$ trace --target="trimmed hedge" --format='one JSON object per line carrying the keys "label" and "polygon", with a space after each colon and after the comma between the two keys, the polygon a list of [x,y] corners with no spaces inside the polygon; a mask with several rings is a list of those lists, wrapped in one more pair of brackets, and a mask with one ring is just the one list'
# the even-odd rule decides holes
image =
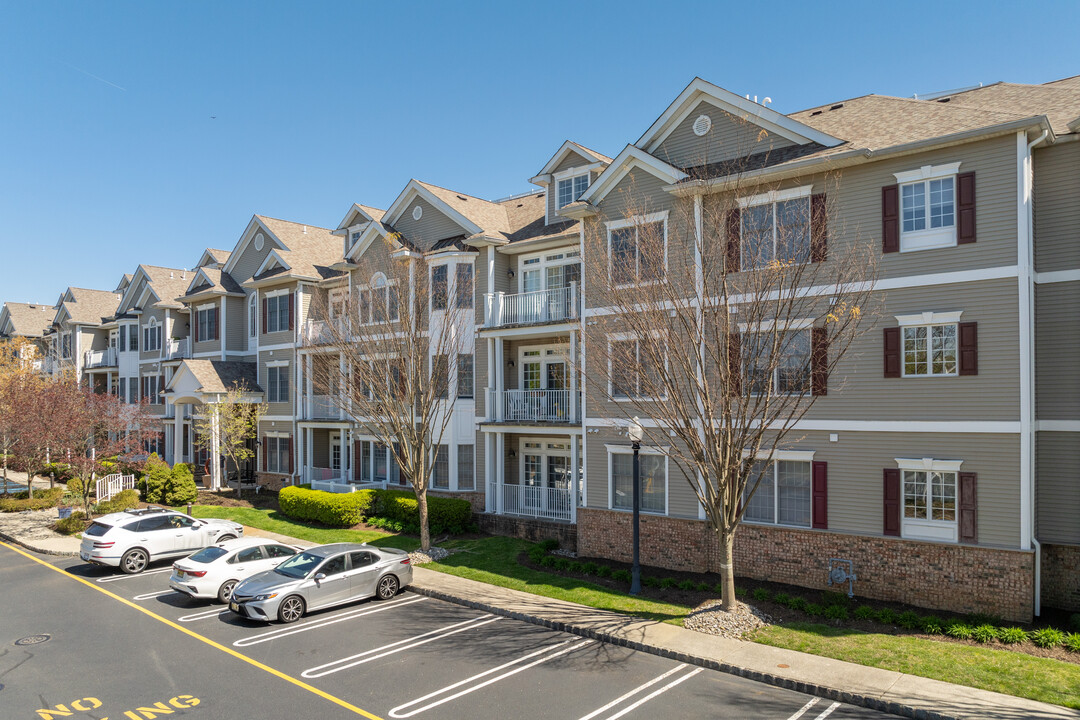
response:
{"label": "trimmed hedge", "polygon": [[[417,533],[419,529],[419,514],[418,503],[413,492],[396,490],[362,490],[351,493],[334,493],[312,490],[309,485],[285,487],[278,496],[280,510],[285,515],[296,519],[312,521],[335,527],[350,527],[365,520],[373,525],[408,533]],[[433,533],[450,533],[457,534],[465,532],[471,523],[472,510],[469,502],[461,499],[434,497],[428,495],[429,530]]]}
{"label": "trimmed hedge", "polygon": [[[429,531],[433,533],[444,533],[459,534],[466,531],[471,521],[472,509],[469,502],[462,499],[435,497],[429,494],[427,498]],[[376,500],[373,515],[399,523],[404,531],[414,533],[419,531],[419,513],[418,502],[413,492],[397,490],[378,490],[376,494]]]}
{"label": "trimmed hedge", "polygon": [[134,489],[126,489],[113,496],[110,500],[97,503],[94,507],[94,512],[99,515],[111,514],[138,507],[139,501],[139,493]]}
{"label": "trimmed hedge", "polygon": [[361,522],[371,514],[375,494],[375,490],[363,490],[352,493],[334,493],[312,490],[309,485],[284,487],[279,493],[278,498],[280,510],[284,515],[297,519],[318,522],[327,526],[340,527],[351,527]]}
{"label": "trimmed hedge", "polygon": [[84,513],[80,511],[76,511],[66,518],[57,520],[54,526],[57,532],[66,535],[71,535],[83,531],[86,527],[86,517]]}
{"label": "trimmed hedge", "polygon": [[42,490],[36,490],[33,498],[28,498],[28,492],[24,491],[8,497],[0,498],[0,512],[20,512],[28,510],[40,510],[52,508],[58,505],[64,493],[64,487],[58,486],[53,488]]}

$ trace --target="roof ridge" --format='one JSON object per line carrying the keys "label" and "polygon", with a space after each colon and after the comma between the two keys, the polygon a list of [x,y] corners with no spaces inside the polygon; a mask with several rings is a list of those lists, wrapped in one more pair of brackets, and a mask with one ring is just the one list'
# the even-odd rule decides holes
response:
{"label": "roof ridge", "polygon": [[427,187],[433,187],[441,190],[459,195],[493,205],[499,206],[499,203],[489,200],[461,191],[417,179],[415,179],[416,182]]}
{"label": "roof ridge", "polygon": [[278,218],[266,215],[263,215],[256,213],[255,216],[261,219],[287,223],[299,226],[317,229],[326,230],[328,233],[333,231],[328,228],[316,225]]}

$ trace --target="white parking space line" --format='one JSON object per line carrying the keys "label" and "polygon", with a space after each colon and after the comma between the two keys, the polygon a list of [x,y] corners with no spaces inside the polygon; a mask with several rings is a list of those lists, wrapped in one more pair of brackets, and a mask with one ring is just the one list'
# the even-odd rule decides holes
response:
{"label": "white parking space line", "polygon": [[[556,652],[550,652],[573,641],[567,640],[531,653],[492,669],[465,679],[393,709],[388,713],[392,718],[407,718],[451,701],[530,668],[595,642],[595,640],[579,640],[572,645]],[[537,656],[542,656],[538,659],[468,688],[405,713],[406,709],[479,679]]]}
{"label": "white parking space line", "polygon": [[817,716],[814,720],[823,720],[826,718],[835,710],[842,704],[838,702],[834,702],[824,711]]}
{"label": "white parking space line", "polygon": [[616,720],[656,697],[696,675],[703,672],[704,668],[698,667],[692,671],[681,676],[664,686],[656,690],[615,714],[608,717],[606,720]]}
{"label": "white parking space line", "polygon": [[400,652],[494,622],[503,618],[485,614],[469,620],[453,624],[374,649],[305,670],[300,676],[309,679],[318,678],[344,670]]}
{"label": "white parking space line", "polygon": [[426,600],[426,596],[416,596],[379,605],[373,608],[367,606],[324,618],[273,630],[233,642],[233,647],[245,647],[271,641],[283,637],[330,625],[406,605]]}
{"label": "white parking space line", "polygon": [[635,688],[629,692],[619,697],[600,708],[587,715],[583,716],[580,720],[589,720],[607,711],[633,696],[659,682],[687,667],[687,664],[681,664],[655,678]]}
{"label": "white parking space line", "polygon": [[187,623],[219,616],[223,615],[229,612],[228,608],[216,608],[209,610],[187,615],[178,618],[178,622]]}
{"label": "white parking space line", "polygon": [[160,591],[134,596],[132,599],[138,601],[150,599],[174,593],[175,591],[171,589]]}
{"label": "white parking space line", "polygon": [[163,573],[172,573],[172,567],[168,567],[155,570],[147,571],[138,574],[111,576],[97,579],[96,583],[106,583],[138,578]]}
{"label": "white parking space line", "polygon": [[803,716],[807,711],[819,702],[819,698],[814,697],[786,720],[797,720]]}

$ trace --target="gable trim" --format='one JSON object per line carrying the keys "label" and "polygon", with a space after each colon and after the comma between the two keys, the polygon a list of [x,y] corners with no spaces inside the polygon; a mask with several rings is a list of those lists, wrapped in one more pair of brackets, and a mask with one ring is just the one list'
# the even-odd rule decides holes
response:
{"label": "gable trim", "polygon": [[383,221],[392,227],[408,206],[411,199],[417,195],[421,197],[454,222],[460,226],[470,235],[481,233],[485,230],[474,223],[462,214],[452,208],[412,178],[386,212]]}
{"label": "gable trim", "polygon": [[604,159],[583,147],[567,139],[560,148],[537,174],[535,177],[530,179],[530,183],[541,185],[542,183],[537,181],[543,179],[543,176],[551,174],[555,168],[568,154],[573,153],[582,157],[594,164],[604,164]]}
{"label": "gable trim", "polygon": [[278,248],[287,249],[285,245],[257,216],[253,215],[241,236],[229,259],[221,269],[223,272],[231,274],[232,271],[238,263],[240,258],[244,253],[248,245],[252,240],[256,231],[262,231]]}
{"label": "gable trim", "polygon": [[688,177],[686,173],[632,145],[628,144],[576,202],[583,202],[594,205],[601,200],[634,168],[639,168],[668,183],[674,184]]}
{"label": "gable trim", "polygon": [[272,249],[256,271],[253,276],[257,276],[277,266],[282,268],[287,271],[292,271],[291,267],[278,252],[278,249]]}

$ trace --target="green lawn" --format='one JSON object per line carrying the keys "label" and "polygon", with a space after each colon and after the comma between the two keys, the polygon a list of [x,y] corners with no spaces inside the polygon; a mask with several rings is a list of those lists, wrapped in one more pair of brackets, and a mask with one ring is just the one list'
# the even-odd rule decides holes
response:
{"label": "green lawn", "polygon": [[756,632],[752,639],[759,643],[983,689],[1080,709],[1080,665],[1027,655],[1022,653],[902,636],[869,633],[819,624],[793,623],[783,626],[770,626]]}
{"label": "green lawn", "polygon": [[247,526],[281,534],[319,544],[326,544],[340,542],[365,542],[378,546],[390,546],[412,552],[420,546],[417,538],[396,535],[380,531],[360,531],[345,529],[333,529],[309,524],[287,518],[277,511],[265,509],[218,506],[193,506],[191,515],[197,518],[219,518],[232,520]]}

